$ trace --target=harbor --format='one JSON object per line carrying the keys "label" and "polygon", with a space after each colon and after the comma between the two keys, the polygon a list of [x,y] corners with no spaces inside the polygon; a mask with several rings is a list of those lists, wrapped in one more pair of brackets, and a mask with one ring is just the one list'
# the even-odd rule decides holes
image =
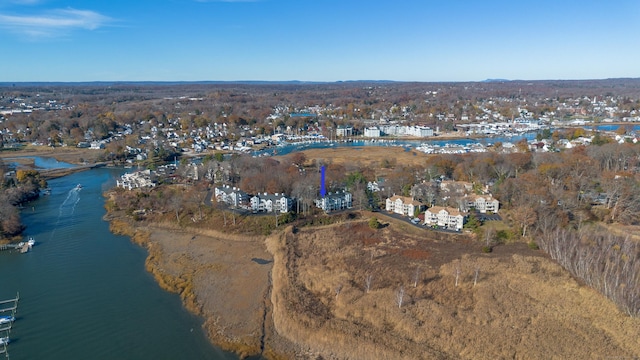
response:
{"label": "harbor", "polygon": [[9,360],[9,355],[8,348],[10,341],[10,333],[16,319],[15,315],[16,315],[18,307],[19,297],[19,293],[16,293],[15,298],[0,301],[0,355],[4,355]]}

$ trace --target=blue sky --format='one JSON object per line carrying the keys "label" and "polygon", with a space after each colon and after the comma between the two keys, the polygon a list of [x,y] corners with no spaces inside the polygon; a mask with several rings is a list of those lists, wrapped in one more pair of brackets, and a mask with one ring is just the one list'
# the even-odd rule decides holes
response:
{"label": "blue sky", "polygon": [[0,82],[41,81],[202,81],[206,80],[327,81],[357,80],[438,81],[479,81],[490,78],[519,79],[594,79],[618,77],[640,77],[640,0],[536,0],[439,0],[103,0],[0,0]]}

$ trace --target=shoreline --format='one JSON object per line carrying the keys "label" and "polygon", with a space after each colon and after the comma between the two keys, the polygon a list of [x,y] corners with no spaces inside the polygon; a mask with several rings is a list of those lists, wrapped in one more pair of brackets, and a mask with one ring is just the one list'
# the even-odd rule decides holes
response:
{"label": "shoreline", "polygon": [[291,354],[283,354],[272,349],[271,344],[265,345],[265,338],[273,342],[274,333],[268,316],[271,312],[269,299],[270,289],[270,276],[273,260],[264,245],[264,238],[251,239],[238,235],[227,235],[211,230],[183,229],[171,224],[145,224],[139,227],[131,223],[123,214],[108,213],[105,217],[113,233],[130,237],[131,241],[143,247],[147,252],[144,269],[152,274],[159,286],[166,291],[178,294],[184,307],[190,312],[203,319],[203,330],[213,345],[235,353],[241,358],[256,356],[262,356],[268,359],[289,359]]}

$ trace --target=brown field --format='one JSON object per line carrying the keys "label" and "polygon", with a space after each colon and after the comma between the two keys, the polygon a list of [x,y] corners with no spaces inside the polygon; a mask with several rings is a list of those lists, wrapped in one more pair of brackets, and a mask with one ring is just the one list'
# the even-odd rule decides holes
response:
{"label": "brown field", "polygon": [[[640,319],[632,319],[621,312],[609,301],[593,290],[583,286],[540,252],[528,249],[524,244],[500,246],[492,254],[482,254],[479,243],[464,237],[448,238],[426,231],[420,236],[408,236],[393,224],[381,230],[369,230],[364,223],[353,222],[322,228],[290,231],[268,241],[269,250],[274,253],[272,300],[275,326],[279,334],[307,349],[307,353],[324,358],[351,359],[379,358],[394,359],[569,359],[634,358],[640,354]],[[370,274],[372,278],[370,290],[366,291],[365,280]],[[398,302],[397,294],[401,288],[405,291],[402,303]],[[474,285],[476,268],[479,276]]]}
{"label": "brown field", "polygon": [[[166,289],[180,293],[187,308],[205,317],[205,328],[213,342],[245,355],[259,353],[270,359],[580,359],[596,359],[611,356],[631,358],[640,354],[640,319],[629,318],[598,293],[582,285],[542,253],[519,243],[496,246],[491,254],[481,252],[482,244],[467,235],[449,235],[416,228],[376,212],[384,227],[375,231],[368,227],[369,212],[332,225],[289,227],[268,237],[226,234],[221,223],[216,230],[206,230],[211,224],[194,228],[179,228],[170,225],[148,224],[138,228],[149,234],[145,239],[150,254],[146,266]],[[397,293],[401,287],[405,293],[402,303],[398,304]],[[364,281],[370,274],[372,282],[368,292]],[[476,268],[479,276],[474,286]]]}
{"label": "brown field", "polygon": [[41,146],[27,145],[25,148],[19,151],[0,151],[0,158],[5,158],[29,156],[37,156],[54,158],[59,161],[75,164],[81,164],[85,161],[89,163],[95,163],[100,155],[104,154],[104,150],[85,149],[72,147],[63,147],[53,148],[46,146]]}
{"label": "brown field", "polygon": [[345,165],[356,164],[361,166],[376,167],[380,167],[380,163],[385,159],[391,162],[397,162],[397,164],[410,165],[424,165],[428,155],[418,151],[406,151],[401,147],[367,146],[369,147],[349,147],[325,149],[310,149],[304,151],[308,163],[315,159],[320,159],[337,164]]}

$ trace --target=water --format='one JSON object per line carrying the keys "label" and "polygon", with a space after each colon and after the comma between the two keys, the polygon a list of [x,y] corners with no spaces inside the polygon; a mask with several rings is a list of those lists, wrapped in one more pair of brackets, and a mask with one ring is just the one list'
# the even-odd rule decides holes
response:
{"label": "water", "polygon": [[[23,221],[27,227],[26,236],[34,236],[36,244],[31,252],[24,254],[6,251],[0,252],[0,300],[13,298],[18,290],[21,298],[8,349],[12,360],[29,359],[96,359],[237,359],[237,357],[219,350],[210,345],[201,328],[201,320],[184,310],[178,296],[161,290],[144,268],[145,250],[134,244],[126,237],[110,234],[107,223],[101,219],[105,213],[102,193],[122,171],[110,169],[96,169],[49,181],[52,193],[32,203],[23,210]],[[75,189],[78,183],[83,185],[82,189]]]}
{"label": "water", "polygon": [[510,142],[514,143],[523,139],[532,140],[536,138],[536,133],[531,132],[520,135],[511,137],[495,137],[473,138],[467,138],[443,140],[438,140],[431,138],[420,140],[414,140],[390,139],[381,138],[374,141],[368,140],[356,140],[349,142],[339,142],[321,141],[305,143],[288,144],[274,148],[270,148],[252,153],[253,156],[270,155],[285,155],[297,151],[312,149],[319,149],[339,147],[350,147],[377,146],[390,147],[395,146],[407,148],[414,148],[423,144],[428,144],[440,146],[444,146],[447,144],[463,146],[478,143],[487,145],[499,142],[505,143]]}

